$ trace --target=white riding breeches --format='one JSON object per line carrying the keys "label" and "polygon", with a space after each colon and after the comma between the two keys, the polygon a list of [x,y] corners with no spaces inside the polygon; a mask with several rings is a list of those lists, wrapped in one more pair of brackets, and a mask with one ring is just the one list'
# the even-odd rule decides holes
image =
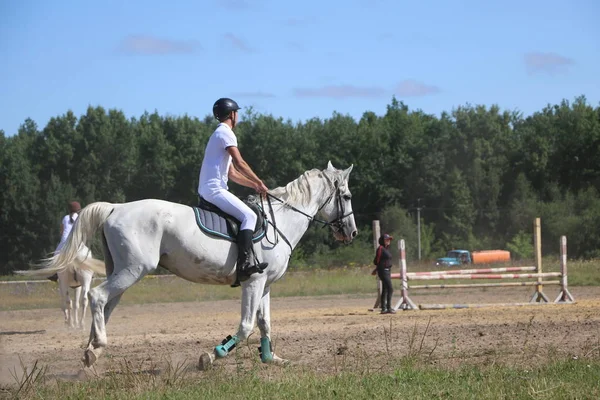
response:
{"label": "white riding breeches", "polygon": [[232,193],[226,190],[217,190],[210,193],[203,193],[202,197],[209,202],[220,208],[223,212],[230,214],[241,222],[240,230],[249,230],[254,231],[256,225],[257,219],[255,212],[250,209],[245,203]]}

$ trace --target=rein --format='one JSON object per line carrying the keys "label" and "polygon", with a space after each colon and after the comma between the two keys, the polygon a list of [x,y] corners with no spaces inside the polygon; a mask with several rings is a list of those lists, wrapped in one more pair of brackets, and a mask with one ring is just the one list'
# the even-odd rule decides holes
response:
{"label": "rein", "polygon": [[[336,189],[318,209],[317,213],[330,202],[333,196],[337,194],[337,201],[339,216],[335,219],[331,221],[326,221],[310,215],[287,203],[283,200],[267,192],[267,201],[272,221],[267,218],[267,221],[289,246],[293,252],[293,247],[287,238],[276,225],[275,217],[271,202],[271,198],[278,201],[288,208],[308,218],[310,222],[317,222],[323,224],[323,227],[330,226],[337,231],[341,230],[343,226],[342,220],[347,217],[353,214],[353,211],[346,214],[344,210],[342,198],[337,182],[335,183]],[[270,244],[275,245],[278,243],[277,235],[275,235],[275,243],[271,242],[267,236],[267,240]],[[261,195],[261,207],[263,200]]]}

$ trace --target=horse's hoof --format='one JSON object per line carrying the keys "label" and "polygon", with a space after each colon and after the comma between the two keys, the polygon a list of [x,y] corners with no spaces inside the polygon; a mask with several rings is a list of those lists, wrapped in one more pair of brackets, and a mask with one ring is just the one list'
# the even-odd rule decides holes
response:
{"label": "horse's hoof", "polygon": [[274,355],[272,363],[276,364],[277,365],[286,365],[290,364],[290,361],[286,359],[283,359]]}
{"label": "horse's hoof", "polygon": [[200,356],[199,361],[198,367],[200,371],[205,371],[209,369],[213,366],[214,359],[214,355],[208,352],[205,352]]}
{"label": "horse's hoof", "polygon": [[271,361],[270,362],[271,364],[280,365],[287,365],[291,362],[289,360],[283,359],[279,357],[273,353],[273,357]]}
{"label": "horse's hoof", "polygon": [[83,361],[85,366],[87,367],[91,367],[97,360],[97,356],[92,349],[88,349],[84,352],[84,356]]}

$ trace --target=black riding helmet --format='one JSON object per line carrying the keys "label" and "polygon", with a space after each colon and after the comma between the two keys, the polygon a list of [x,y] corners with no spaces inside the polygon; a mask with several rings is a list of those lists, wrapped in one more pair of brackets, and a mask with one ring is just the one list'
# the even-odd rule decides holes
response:
{"label": "black riding helmet", "polygon": [[233,100],[229,98],[220,98],[214,103],[213,108],[213,116],[220,121],[227,118],[232,111],[236,111],[240,109],[237,103]]}

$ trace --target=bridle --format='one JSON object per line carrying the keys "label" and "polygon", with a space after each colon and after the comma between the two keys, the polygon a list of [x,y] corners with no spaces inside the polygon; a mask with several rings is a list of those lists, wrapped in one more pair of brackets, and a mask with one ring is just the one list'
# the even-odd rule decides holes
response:
{"label": "bridle", "polygon": [[[267,200],[269,211],[271,215],[271,219],[267,218],[267,221],[289,246],[293,252],[293,247],[287,238],[279,228],[277,228],[274,214],[271,202],[271,199],[276,200],[286,207],[293,211],[301,214],[308,218],[310,222],[317,222],[323,224],[323,227],[330,226],[336,232],[343,230],[343,219],[353,214],[353,211],[345,213],[342,195],[337,181],[335,181],[335,186],[336,190],[330,195],[318,209],[316,215],[331,201],[334,196],[336,196],[337,207],[338,211],[338,217],[329,222],[310,215],[289,204],[283,200],[267,192]],[[274,243],[267,238],[267,240],[270,244],[275,245],[279,242],[276,234]],[[262,205],[262,196],[261,198],[261,207]]]}

